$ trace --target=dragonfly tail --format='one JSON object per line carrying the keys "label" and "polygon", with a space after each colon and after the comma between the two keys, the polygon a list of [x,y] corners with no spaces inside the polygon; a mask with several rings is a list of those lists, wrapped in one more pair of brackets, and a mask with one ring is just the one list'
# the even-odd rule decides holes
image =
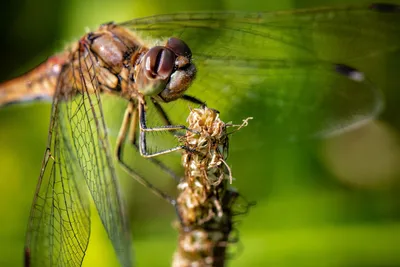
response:
{"label": "dragonfly tail", "polygon": [[9,81],[0,84],[0,107],[2,106],[31,101],[42,100],[46,100],[51,101],[56,90],[57,80],[63,65],[66,61],[66,55],[60,54],[50,58],[32,70],[24,74]]}

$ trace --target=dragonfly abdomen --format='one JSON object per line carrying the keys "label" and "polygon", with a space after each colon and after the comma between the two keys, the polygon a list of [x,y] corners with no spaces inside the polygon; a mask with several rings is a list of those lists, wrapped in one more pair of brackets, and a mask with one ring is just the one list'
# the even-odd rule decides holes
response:
{"label": "dragonfly abdomen", "polygon": [[51,57],[47,60],[32,70],[23,75],[6,82],[0,84],[0,106],[8,105],[18,103],[39,100],[46,100],[50,101],[53,97],[56,89],[57,80],[63,66],[67,58],[67,53],[64,53]]}

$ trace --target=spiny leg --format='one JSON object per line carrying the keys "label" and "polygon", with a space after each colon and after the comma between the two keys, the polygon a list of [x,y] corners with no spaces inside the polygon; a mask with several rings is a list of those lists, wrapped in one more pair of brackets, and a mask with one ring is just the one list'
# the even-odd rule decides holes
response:
{"label": "spiny leg", "polygon": [[206,103],[202,101],[195,97],[187,95],[183,95],[181,98],[186,101],[190,102],[194,104],[200,105],[204,107],[206,106]]}
{"label": "spiny leg", "polygon": [[181,130],[192,131],[192,130],[183,125],[167,125],[149,128],[146,124],[146,118],[145,103],[139,103],[139,123],[140,129],[139,150],[141,155],[146,158],[149,158],[165,154],[184,149],[190,151],[189,147],[182,145],[152,153],[147,151],[146,134],[147,132],[166,131],[174,131]]}
{"label": "spiny leg", "polygon": [[[122,158],[123,150],[123,145],[126,138],[128,126],[130,122],[135,121],[134,118],[137,113],[135,112],[136,108],[134,103],[130,102],[125,112],[121,128],[117,140],[116,155],[118,161],[126,172],[136,180],[143,185],[148,188],[154,193],[167,201],[175,207],[176,207],[176,200],[170,196],[166,194],[161,190],[156,187],[144,178],[142,177],[128,165],[124,162]],[[160,166],[156,160],[152,160],[152,162],[158,165],[162,170],[168,169],[167,173],[173,172],[163,165]],[[176,175],[171,175],[175,178],[176,178]]]}
{"label": "spiny leg", "polygon": [[[164,125],[168,125],[169,126],[173,125],[173,124],[169,118],[167,114],[163,108],[156,100],[152,98],[152,102],[157,111],[164,123]],[[179,132],[176,130],[171,130],[167,132],[171,133],[174,137],[179,137],[184,136],[184,134]]]}
{"label": "spiny leg", "polygon": [[[138,121],[138,110],[139,109],[135,108],[131,117],[131,121],[130,125],[129,134],[128,138],[130,143],[132,144],[137,151],[139,151],[139,145],[137,144],[137,140],[136,136]],[[180,182],[180,177],[172,170],[165,165],[165,164],[153,157],[154,158],[148,158],[150,161],[156,165],[175,180],[176,182]]]}
{"label": "spiny leg", "polygon": [[[140,152],[143,157],[151,158],[160,155],[183,149],[190,151],[190,149],[184,146],[180,146],[174,147],[170,149],[163,150],[153,153],[149,153],[146,146],[147,146],[145,134],[144,132],[165,131],[169,132],[175,136],[181,136],[183,135],[177,131],[182,130],[190,131],[195,133],[197,133],[183,125],[174,125],[169,118],[168,115],[160,104],[156,99],[152,98],[151,97],[151,101],[164,123],[164,126],[157,127],[147,128],[146,122],[146,118],[145,103],[141,108],[139,105],[139,111],[141,110],[143,111],[140,116],[140,127],[141,125],[140,134],[140,141],[139,146]],[[205,102],[202,101],[195,97],[187,95],[183,95],[180,99],[193,103],[191,104],[201,105],[203,109],[206,106]],[[130,140],[134,140],[134,144],[136,145],[136,135]],[[136,122],[132,124],[136,127],[137,123]],[[220,112],[214,109],[212,109],[218,113]]]}
{"label": "spiny leg", "polygon": [[[160,104],[154,99],[152,97],[152,103],[156,109],[157,111],[164,123],[164,125],[168,125],[169,126],[173,125],[167,114]],[[175,130],[168,131],[175,136],[177,135],[179,136],[178,132]]]}
{"label": "spiny leg", "polygon": [[203,108],[207,107],[207,108],[211,109],[217,113],[219,114],[220,112],[217,110],[213,108],[209,108],[206,104],[206,103],[195,97],[187,95],[183,95],[181,98],[186,101],[190,102],[194,104],[200,105]]}
{"label": "spiny leg", "polygon": [[[164,123],[164,125],[168,125],[169,126],[173,125],[173,124],[169,118],[168,114],[165,111],[158,101],[153,98],[151,98],[151,101]],[[182,98],[184,100],[192,103],[198,105],[202,105],[200,106],[204,107],[206,106],[205,102],[202,101],[192,96],[187,95],[183,95]],[[175,136],[182,136],[182,134],[181,134],[175,130],[170,130],[169,132]]]}
{"label": "spiny leg", "polygon": [[[138,144],[135,142],[137,141],[136,137],[136,133],[137,127],[136,129],[138,119],[136,106],[134,103],[130,102],[125,112],[122,124],[119,133],[117,140],[116,149],[116,155],[118,160],[121,161],[123,156],[123,147],[126,140],[126,135],[128,126],[130,123],[129,132],[129,142],[133,145],[136,150],[139,150]],[[180,182],[180,177],[176,173],[166,166],[161,162],[154,158],[149,158],[150,161],[156,165],[174,179],[175,181]]]}
{"label": "spiny leg", "polygon": [[120,128],[116,143],[116,151],[115,151],[118,161],[122,161],[123,148],[126,138],[127,129],[131,121],[132,116],[135,109],[136,109],[133,103],[131,102],[130,101],[125,111],[124,116],[122,122],[121,128]]}
{"label": "spiny leg", "polygon": [[177,204],[175,199],[156,187],[148,181],[142,177],[128,165],[123,161],[119,159],[119,162],[125,171],[137,181],[143,185],[148,188],[155,194],[164,199],[176,208],[177,208]]}
{"label": "spiny leg", "polygon": [[136,106],[133,112],[133,117],[132,115],[130,126],[128,138],[130,143],[138,150],[139,150],[138,148],[136,135],[137,131],[138,119],[138,110]]}

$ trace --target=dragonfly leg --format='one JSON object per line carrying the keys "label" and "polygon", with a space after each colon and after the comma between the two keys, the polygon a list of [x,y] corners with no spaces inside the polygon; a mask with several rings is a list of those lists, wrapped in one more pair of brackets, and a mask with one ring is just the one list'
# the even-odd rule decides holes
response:
{"label": "dragonfly leg", "polygon": [[132,116],[135,109],[133,102],[129,102],[128,106],[125,111],[121,127],[119,131],[119,132],[116,143],[116,149],[115,153],[118,160],[119,162],[122,158],[123,148],[124,143],[125,143],[127,131],[129,124],[131,121]]}
{"label": "dragonfly leg", "polygon": [[[139,151],[139,147],[137,143],[136,133],[137,129],[138,119],[138,108],[133,108],[131,115],[131,122],[129,132],[129,141],[135,149]],[[152,157],[147,159],[156,165],[170,176],[177,182],[180,182],[180,177],[173,171],[155,158]],[[176,200],[169,196],[168,196],[162,192],[160,192],[164,194],[157,194],[165,199],[174,206],[177,216],[181,224],[184,224]],[[156,107],[158,112],[160,112],[162,117],[164,121],[167,125],[172,125],[168,117],[160,105],[157,103]],[[127,167],[132,171],[128,166],[124,166]],[[151,185],[153,188],[155,186]],[[156,187],[155,189],[159,191]]]}
{"label": "dragonfly leg", "polygon": [[[168,125],[169,126],[174,125],[169,118],[167,114],[164,110],[162,106],[153,98],[151,99],[154,106],[161,117],[164,123],[164,125]],[[183,95],[182,98],[184,100],[192,103],[198,105],[202,105],[200,106],[205,107],[206,106],[205,102],[202,101],[194,97],[187,95]],[[178,132],[177,130],[170,130],[169,132],[175,136],[183,136],[183,134]]]}
{"label": "dragonfly leg", "polygon": [[[129,133],[129,138],[128,136],[129,141],[138,152],[139,150],[139,145],[137,144],[137,140],[136,136],[138,120],[138,111],[136,107],[133,111],[133,114],[131,118],[131,123]],[[171,177],[177,182],[181,181],[180,180],[180,177],[172,170],[160,161],[153,157],[147,159],[156,165]]]}
{"label": "dragonfly leg", "polygon": [[[137,151],[139,151],[139,147],[137,143],[136,134],[138,117],[137,114],[137,109],[134,103],[130,102],[125,112],[123,120],[122,125],[119,132],[116,144],[116,156],[119,162],[121,161],[123,156],[123,147],[126,140],[127,130],[130,122],[129,133],[129,138],[128,136],[129,141]],[[149,158],[150,161],[161,169],[176,181],[179,182],[180,178],[176,173],[166,166],[161,162],[154,158]]]}
{"label": "dragonfly leg", "polygon": [[192,130],[183,125],[167,125],[155,127],[148,128],[146,124],[146,118],[145,103],[139,103],[139,125],[140,129],[139,148],[140,155],[146,158],[156,157],[157,156],[170,153],[176,151],[184,149],[190,151],[190,149],[183,145],[177,146],[172,148],[159,151],[153,153],[147,152],[146,134],[147,132],[166,131],[173,131],[181,130],[192,131]]}
{"label": "dragonfly leg", "polygon": [[155,194],[164,199],[172,205],[177,209],[177,203],[175,199],[156,187],[151,183],[141,176],[128,165],[121,159],[119,161],[120,164],[127,173],[137,181],[143,185],[148,188]]}
{"label": "dragonfly leg", "polygon": [[[152,102],[154,106],[159,114],[164,123],[164,125],[168,125],[169,126],[173,125],[173,124],[169,118],[167,114],[162,107],[156,100],[152,99]],[[175,136],[183,136],[183,134],[178,132],[177,130],[171,130],[167,132],[169,132]]]}
{"label": "dragonfly leg", "polygon": [[[152,102],[156,109],[159,114],[164,122],[165,125],[169,125],[169,126],[173,125],[167,114],[162,107],[156,100],[152,98]],[[202,101],[194,97],[187,95],[183,95],[182,98],[184,100],[190,102],[194,104],[200,105],[203,107],[207,106],[206,105],[205,102]],[[174,135],[177,136],[182,136],[184,135],[180,133],[175,130],[170,130],[169,132]]]}
{"label": "dragonfly leg", "polygon": [[206,105],[206,103],[202,101],[195,97],[187,95],[183,95],[181,98],[186,101],[191,102],[191,103],[201,105],[203,107],[207,106]]}
{"label": "dragonfly leg", "polygon": [[[121,128],[117,139],[116,152],[117,159],[118,161],[126,172],[137,181],[143,185],[148,188],[154,193],[167,201],[175,207],[176,207],[176,200],[172,197],[166,194],[161,190],[156,187],[132,169],[129,165],[125,163],[122,156],[123,154],[123,146],[125,142],[129,123],[135,122],[138,120],[134,118],[137,117],[137,110],[134,103],[130,102],[125,112]],[[179,181],[178,177],[175,173],[160,162],[154,159],[150,159],[151,161],[174,178],[174,179]],[[136,149],[138,148],[137,144],[133,144]]]}

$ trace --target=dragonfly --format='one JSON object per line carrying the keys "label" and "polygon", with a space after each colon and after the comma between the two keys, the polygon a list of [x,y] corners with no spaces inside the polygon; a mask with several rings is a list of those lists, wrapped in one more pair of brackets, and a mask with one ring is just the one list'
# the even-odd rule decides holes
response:
{"label": "dragonfly", "polygon": [[[167,153],[188,148],[181,145],[159,150],[153,150],[151,135],[156,132],[170,132],[176,135],[182,130],[192,131],[184,126],[188,104],[209,106],[226,114],[225,121],[232,121],[251,116],[270,126],[284,125],[288,133],[299,136],[313,134],[323,136],[348,130],[376,118],[384,107],[381,92],[362,70],[345,62],[399,50],[400,44],[388,41],[392,36],[400,36],[400,4],[375,3],[361,5],[330,7],[271,12],[202,12],[167,14],[135,19],[121,23],[107,23],[86,34],[64,51],[51,57],[30,72],[0,85],[0,105],[39,100],[52,100],[52,104],[47,143],[29,218],[25,247],[25,266],[81,266],[89,242],[90,232],[89,200],[92,198],[121,265],[127,267],[133,265],[132,246],[129,224],[116,174],[103,107],[104,98],[109,94],[125,100],[126,108],[117,139],[115,157],[120,165],[134,178],[174,205],[176,200],[154,186],[124,161],[123,148],[126,143],[139,150],[140,154],[169,171],[153,157]],[[161,125],[151,124],[151,112],[157,115]],[[262,114],[248,114],[255,103]],[[183,103],[186,113],[181,108],[177,103]]]}

